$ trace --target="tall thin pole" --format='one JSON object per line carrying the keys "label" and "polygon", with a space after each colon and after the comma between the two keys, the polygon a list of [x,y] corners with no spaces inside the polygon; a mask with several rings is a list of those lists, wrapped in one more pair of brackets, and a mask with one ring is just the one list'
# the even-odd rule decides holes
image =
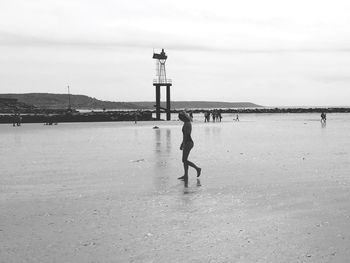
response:
{"label": "tall thin pole", "polygon": [[68,102],[69,100],[68,109],[70,110],[71,109],[71,105],[70,94],[70,90],[69,85],[67,86],[68,90]]}

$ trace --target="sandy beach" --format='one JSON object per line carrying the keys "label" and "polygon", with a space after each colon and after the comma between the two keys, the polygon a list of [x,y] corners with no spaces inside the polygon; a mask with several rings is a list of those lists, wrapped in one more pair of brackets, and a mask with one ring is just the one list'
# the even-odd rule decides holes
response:
{"label": "sandy beach", "polygon": [[181,123],[175,120],[169,122],[85,123],[69,123],[47,126],[40,124],[26,124],[20,127],[0,125],[0,160],[1,164],[0,207],[0,262],[235,262],[348,262],[350,255],[350,114],[329,114],[327,126],[320,125],[319,114],[249,114],[240,116],[241,122],[234,122],[232,115],[224,115],[222,123],[204,123],[202,115],[195,116],[192,135],[195,145],[189,157],[204,169],[198,181],[194,170],[190,170],[189,187],[185,188],[183,182],[176,179],[183,173],[179,146],[181,142]]}

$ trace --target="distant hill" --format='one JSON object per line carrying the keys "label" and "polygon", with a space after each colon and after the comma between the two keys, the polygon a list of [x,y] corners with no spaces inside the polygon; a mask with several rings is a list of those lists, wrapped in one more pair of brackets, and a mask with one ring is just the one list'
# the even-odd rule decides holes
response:
{"label": "distant hill", "polygon": [[[154,109],[155,102],[144,101],[142,102],[119,102],[105,101],[83,95],[70,95],[71,107],[74,109],[104,109],[102,108],[111,109]],[[39,108],[50,109],[67,109],[69,99],[68,94],[37,93],[36,93],[26,93],[22,94],[0,94],[0,98],[15,98],[20,102],[32,105]],[[182,109],[186,108],[191,109],[197,108],[199,109],[222,108],[257,108],[262,106],[248,102],[232,102],[198,101],[171,101],[171,109]],[[160,106],[165,107],[165,102],[162,102]]]}
{"label": "distant hill", "polygon": [[[225,108],[258,108],[263,106],[255,104],[254,103],[246,102],[228,102],[208,101],[172,101],[171,104],[171,109],[195,109],[193,108],[200,109]],[[142,108],[154,108],[155,102],[129,102],[136,105]],[[161,107],[166,107],[166,106],[165,102],[161,102]]]}
{"label": "distant hill", "polygon": [[[40,108],[53,109],[67,109],[69,99],[68,94],[37,93],[27,93],[23,94],[0,94],[0,98],[14,98],[21,102],[33,105]],[[103,101],[101,100],[83,95],[70,95],[71,107],[75,109],[104,109],[102,108],[111,109],[138,109],[139,107],[130,103],[122,102]]]}

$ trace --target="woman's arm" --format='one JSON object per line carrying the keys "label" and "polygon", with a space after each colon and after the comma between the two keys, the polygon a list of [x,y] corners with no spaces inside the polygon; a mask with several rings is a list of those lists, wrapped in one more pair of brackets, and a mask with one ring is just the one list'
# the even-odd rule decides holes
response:
{"label": "woman's arm", "polygon": [[180,150],[183,150],[186,140],[185,134],[186,126],[185,128],[185,124],[184,122],[183,129],[183,138],[182,142],[180,146]]}
{"label": "woman's arm", "polygon": [[189,122],[185,122],[187,123],[184,123],[183,135],[183,139],[182,146],[184,147],[188,141],[188,138],[190,138],[191,132],[191,123]]}

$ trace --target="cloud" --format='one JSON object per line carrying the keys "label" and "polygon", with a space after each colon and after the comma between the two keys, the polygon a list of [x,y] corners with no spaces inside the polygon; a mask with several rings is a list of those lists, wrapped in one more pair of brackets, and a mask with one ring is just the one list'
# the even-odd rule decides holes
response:
{"label": "cloud", "polygon": [[259,53],[273,54],[282,53],[315,53],[350,52],[350,48],[345,47],[323,48],[318,47],[302,48],[256,48],[253,46],[249,48],[232,47],[223,45],[217,45],[192,43],[178,39],[177,41],[175,36],[169,37],[159,41],[147,39],[123,40],[119,40],[113,39],[109,40],[105,39],[95,39],[83,38],[79,39],[75,38],[51,38],[38,36],[19,34],[4,32],[0,32],[0,46],[23,47],[59,47],[84,48],[91,48],[112,49],[117,48],[140,49],[163,48],[181,51],[200,52],[238,53],[246,53],[250,54]]}

